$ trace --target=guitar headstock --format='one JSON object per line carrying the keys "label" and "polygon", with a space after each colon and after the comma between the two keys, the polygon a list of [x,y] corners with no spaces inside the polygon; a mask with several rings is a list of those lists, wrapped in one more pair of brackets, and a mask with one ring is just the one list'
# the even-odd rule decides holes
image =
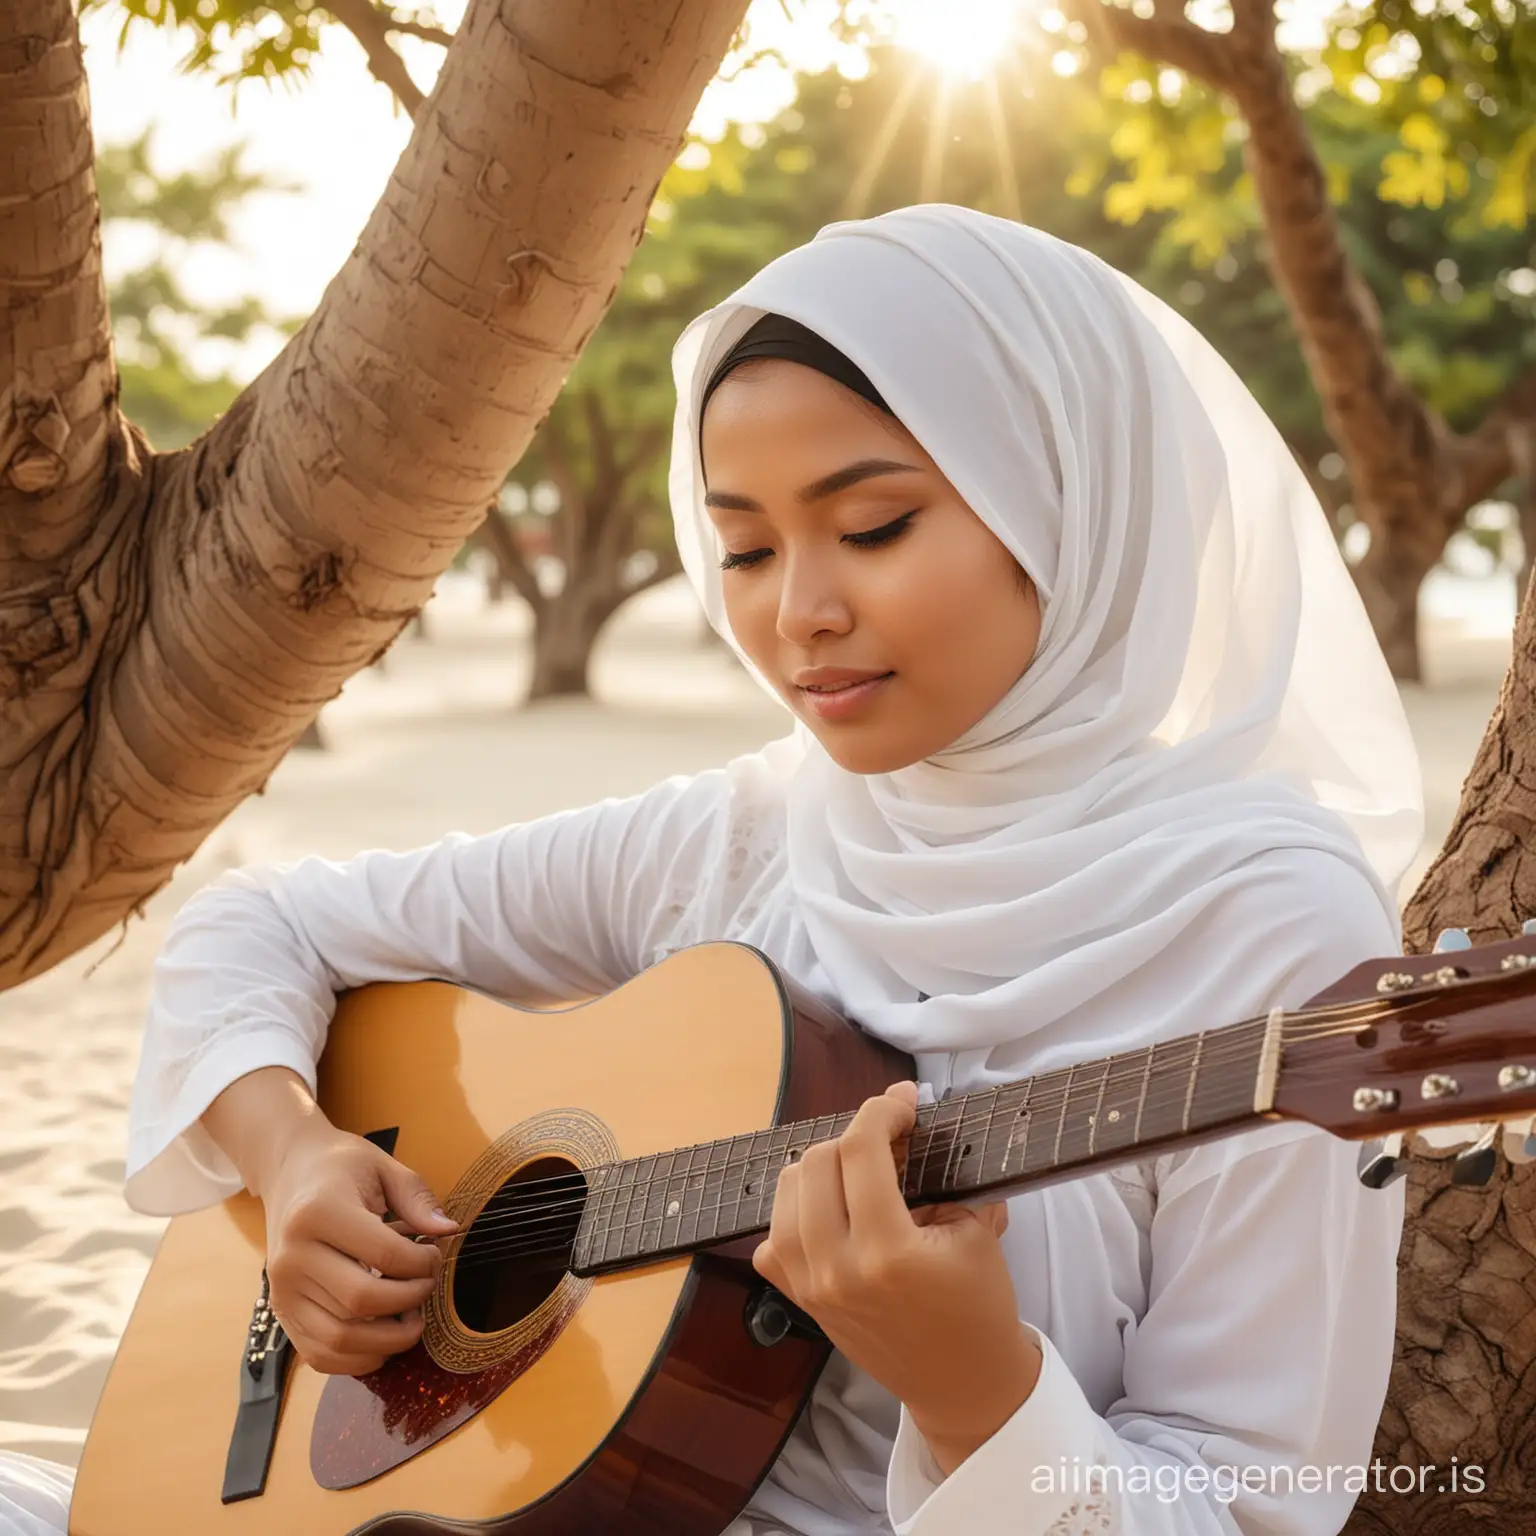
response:
{"label": "guitar headstock", "polygon": [[[1445,1127],[1467,1127],[1465,1135],[1432,1137],[1438,1145],[1475,1144],[1460,1182],[1476,1182],[1493,1168],[1493,1143],[1505,1122],[1530,1120],[1536,1106],[1536,923],[1519,938],[1496,944],[1442,949],[1430,955],[1401,956],[1360,965],[1316,997],[1304,1012],[1286,1016],[1273,1108],[1286,1117],[1305,1120],[1347,1139],[1370,1140]],[[1383,1168],[1377,1158],[1375,1177],[1363,1160],[1361,1177],[1378,1184],[1401,1168]]]}

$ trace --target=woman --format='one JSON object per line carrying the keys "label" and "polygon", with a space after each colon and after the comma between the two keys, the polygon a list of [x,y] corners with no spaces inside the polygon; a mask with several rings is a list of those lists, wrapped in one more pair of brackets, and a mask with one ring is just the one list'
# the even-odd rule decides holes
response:
{"label": "woman", "polygon": [[[1357,962],[1397,947],[1394,888],[1421,835],[1418,773],[1400,705],[1319,509],[1277,435],[1239,381],[1183,321],[1091,256],[1031,230],[956,207],[919,207],[825,230],[688,328],[679,342],[672,495],[679,549],[711,620],[797,720],[794,736],[728,766],[639,796],[417,851],[235,875],[186,905],[160,959],[133,1108],[128,1197],[142,1211],[184,1211],[248,1186],[264,1198],[276,1311],[318,1369],[359,1373],[414,1341],[437,1251],[386,1232],[374,1213],[389,1205],[430,1235],[452,1230],[416,1176],[327,1122],[309,1096],[336,990],[376,981],[445,976],[496,994],[606,990],[680,946],[719,936],[747,941],[870,1030],[916,1055],[922,1089],[942,1097],[1301,1002]],[[907,1085],[867,1104],[846,1136],[782,1177],[759,1268],[815,1315],[839,1348],[793,1438],[730,1536],[1277,1533],[1330,1536],[1361,1486],[1343,1473],[1368,1461],[1391,1356],[1401,1193],[1361,1190],[1352,1146],[1288,1125],[927,1221],[900,1203],[890,1145],[909,1125],[916,1091]]]}

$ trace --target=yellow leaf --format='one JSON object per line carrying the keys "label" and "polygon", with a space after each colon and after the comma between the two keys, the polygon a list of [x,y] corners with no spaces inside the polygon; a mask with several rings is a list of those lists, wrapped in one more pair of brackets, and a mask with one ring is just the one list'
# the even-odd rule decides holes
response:
{"label": "yellow leaf", "polygon": [[1504,226],[1518,229],[1524,227],[1529,217],[1529,199],[1523,178],[1511,178],[1501,175],[1494,191],[1487,200],[1482,211],[1482,223],[1489,228]]}
{"label": "yellow leaf", "polygon": [[1152,141],[1152,125],[1146,113],[1136,113],[1117,126],[1111,138],[1110,145],[1112,151],[1117,158],[1128,161],[1146,152]]}
{"label": "yellow leaf", "polygon": [[1415,112],[1405,119],[1400,129],[1400,139],[1406,147],[1424,154],[1443,153],[1447,142],[1444,132],[1427,114]]}
{"label": "yellow leaf", "polygon": [[1139,186],[1133,182],[1122,181],[1115,184],[1106,191],[1104,199],[1105,216],[1115,222],[1127,225],[1136,224],[1146,210],[1145,198]]}
{"label": "yellow leaf", "polygon": [[1431,302],[1435,294],[1435,284],[1427,274],[1409,271],[1403,274],[1402,280],[1405,293],[1411,302],[1416,305],[1423,305]]}
{"label": "yellow leaf", "polygon": [[1085,197],[1091,193],[1100,178],[1093,168],[1085,166],[1074,171],[1068,178],[1065,184],[1065,189],[1069,196],[1076,198]]}
{"label": "yellow leaf", "polygon": [[1444,97],[1446,89],[1446,83],[1441,77],[1434,75],[1427,75],[1417,80],[1418,97],[1427,104],[1432,104],[1439,101]]}
{"label": "yellow leaf", "polygon": [[1424,171],[1422,162],[1415,156],[1398,151],[1384,156],[1382,164],[1383,176],[1378,189],[1378,195],[1382,200],[1410,207],[1418,206],[1424,199]]}

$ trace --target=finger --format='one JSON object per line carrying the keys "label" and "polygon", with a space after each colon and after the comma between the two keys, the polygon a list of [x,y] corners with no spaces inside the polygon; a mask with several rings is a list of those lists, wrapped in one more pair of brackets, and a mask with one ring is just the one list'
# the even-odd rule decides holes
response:
{"label": "finger", "polygon": [[805,1271],[799,1231],[798,1166],[790,1165],[780,1169],[776,1185],[768,1238],[776,1266],[781,1277],[779,1284],[795,1296],[802,1291]]}
{"label": "finger", "polygon": [[367,1209],[342,1200],[324,1202],[324,1208],[307,1214],[298,1235],[322,1243],[387,1278],[399,1280],[418,1279],[438,1274],[443,1257],[434,1244],[416,1242],[393,1230]]}
{"label": "finger", "polygon": [[810,1147],[800,1159],[795,1186],[798,1234],[807,1274],[813,1275],[839,1262],[850,1241],[850,1219],[845,1199],[839,1142],[833,1141]]}
{"label": "finger", "polygon": [[392,1213],[415,1232],[435,1236],[450,1234],[458,1229],[458,1224],[444,1212],[431,1188],[412,1170],[386,1154],[382,1154],[377,1166],[382,1192]]}
{"label": "finger", "polygon": [[353,1318],[375,1318],[393,1316],[422,1305],[435,1286],[437,1280],[432,1276],[405,1280],[377,1277],[354,1260],[328,1247],[314,1244],[313,1251],[304,1256],[303,1265],[309,1279],[339,1305],[338,1315]]}
{"label": "finger", "polygon": [[860,1247],[884,1241],[893,1243],[909,1234],[913,1223],[903,1195],[894,1148],[915,1125],[916,1086],[907,1082],[865,1102],[839,1141],[843,1187],[853,1239]]}
{"label": "finger", "polygon": [[330,1360],[344,1363],[330,1368],[350,1374],[362,1374],[376,1367],[382,1360],[410,1348],[419,1340],[423,1325],[419,1311],[414,1311],[410,1319],[360,1319],[339,1317],[313,1295],[302,1294],[289,1306],[289,1316],[304,1340]]}

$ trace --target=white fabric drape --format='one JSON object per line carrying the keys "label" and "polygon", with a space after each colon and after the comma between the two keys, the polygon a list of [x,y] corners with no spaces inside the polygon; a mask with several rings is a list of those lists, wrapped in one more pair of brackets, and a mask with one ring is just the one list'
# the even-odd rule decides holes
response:
{"label": "white fabric drape", "polygon": [[[1367,874],[1393,923],[1395,889],[1422,836],[1419,766],[1399,700],[1318,503],[1276,431],[1239,380],[1185,320],[1093,256],[1035,230],[959,207],[921,206],[830,228],[769,266],[685,331],[673,357],[678,396],[670,492],[682,560],[715,628],[731,638],[698,452],[700,393],[717,363],[760,314],[777,311],[810,327],[848,355],[1040,588],[1044,625],[1034,663],[987,717],[939,756],[887,776],[858,776],[839,769],[803,727],[787,793],[790,879],[819,955],[856,1018],[910,1052],[959,1052],[951,1084],[969,1090],[1083,1054],[1072,1020],[1091,1012],[1094,1051],[1104,1053],[1189,1031],[1177,992],[1151,999],[1131,979],[1213,908],[1262,874],[1262,856],[1281,848],[1318,849]],[[1243,964],[1241,953],[1208,955],[1213,970]]]}

